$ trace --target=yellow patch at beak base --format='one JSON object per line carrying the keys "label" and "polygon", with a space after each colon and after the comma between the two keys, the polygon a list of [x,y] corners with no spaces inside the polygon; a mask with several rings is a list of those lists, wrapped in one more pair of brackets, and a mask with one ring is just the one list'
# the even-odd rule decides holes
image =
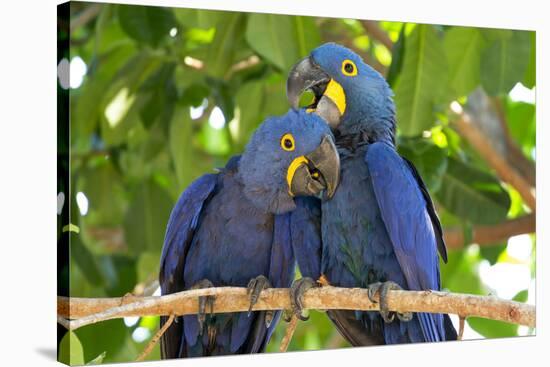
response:
{"label": "yellow patch at beak base", "polygon": [[326,88],[324,94],[326,96],[335,103],[341,115],[343,115],[346,109],[346,100],[345,93],[341,85],[333,79],[331,79]]}
{"label": "yellow patch at beak base", "polygon": [[289,195],[294,196],[290,189],[294,175],[297,169],[303,164],[307,164],[309,161],[303,156],[299,156],[292,161],[288,168],[286,178],[289,190]]}

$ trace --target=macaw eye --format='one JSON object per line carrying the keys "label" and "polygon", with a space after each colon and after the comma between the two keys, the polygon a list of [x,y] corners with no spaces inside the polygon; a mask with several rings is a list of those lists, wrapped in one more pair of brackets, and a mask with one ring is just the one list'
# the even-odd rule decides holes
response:
{"label": "macaw eye", "polygon": [[342,73],[347,76],[353,76],[357,75],[357,68],[354,62],[350,60],[344,60],[342,63]]}
{"label": "macaw eye", "polygon": [[294,151],[295,149],[295,141],[293,135],[289,133],[286,133],[281,139],[280,144],[283,150],[288,151]]}

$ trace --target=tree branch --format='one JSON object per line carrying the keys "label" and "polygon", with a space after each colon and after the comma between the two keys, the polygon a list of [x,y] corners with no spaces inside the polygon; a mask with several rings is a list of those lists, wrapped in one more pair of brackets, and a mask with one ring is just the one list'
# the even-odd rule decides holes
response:
{"label": "tree branch", "polygon": [[[162,315],[181,315],[196,314],[198,309],[198,296],[215,295],[213,313],[240,312],[248,311],[249,297],[246,288],[228,287],[212,288],[186,291],[158,297],[133,297],[94,299],[58,297],[58,318],[73,318],[68,323],[69,329],[74,330],[84,326],[111,319],[133,316]],[[401,312],[420,312],[457,314],[463,317],[472,316],[486,318],[535,327],[535,307],[527,304],[501,299],[495,297],[430,291],[389,291],[388,296],[389,310]],[[371,302],[368,297],[368,290],[360,288],[341,288],[327,286],[309,290],[304,296],[304,309],[332,309],[355,310],[378,311],[378,303]],[[291,308],[289,289],[268,289],[262,292],[253,310],[282,310]]]}
{"label": "tree branch", "polygon": [[295,316],[297,315],[292,315],[286,329],[285,334],[282,339],[280,344],[279,351],[280,352],[286,352],[291,341],[297,326],[298,320],[299,319]]}
{"label": "tree branch", "polygon": [[[536,231],[536,214],[530,214],[528,215],[513,219],[495,225],[479,226],[475,226],[473,229],[472,243],[475,243],[481,246],[486,245],[494,244],[500,241],[516,235],[532,233]],[[464,232],[462,228],[451,228],[449,229],[445,229],[444,234],[445,242],[448,248],[454,248],[456,249],[464,247]]]}
{"label": "tree branch", "polygon": [[489,142],[489,138],[473,123],[472,118],[468,113],[464,112],[453,123],[454,128],[472,145],[480,155],[495,171],[500,178],[515,188],[519,193],[526,204],[534,211],[536,211],[536,204],[535,191],[523,177],[512,167],[508,163],[505,158],[496,151]]}
{"label": "tree branch", "polygon": [[514,139],[511,136],[505,111],[501,100],[497,97],[492,97],[492,103],[497,114],[500,125],[505,137],[507,159],[510,165],[516,168],[518,171],[527,181],[532,187],[536,187],[536,169],[535,164],[526,157],[518,146]]}
{"label": "tree branch", "polygon": [[465,317],[461,316],[459,318],[459,331],[457,336],[457,340],[462,340],[463,338],[464,331],[465,325]]}
{"label": "tree branch", "polygon": [[85,25],[99,15],[103,5],[101,4],[92,4],[87,7],[76,16],[70,23],[70,31],[71,33],[80,27]]}
{"label": "tree branch", "polygon": [[175,315],[173,313],[164,324],[153,337],[150,341],[146,347],[142,352],[136,359],[136,361],[143,361],[152,351],[162,336],[171,325],[175,319]]}
{"label": "tree branch", "polygon": [[361,20],[361,23],[366,32],[373,38],[382,44],[391,52],[393,47],[393,42],[390,38],[386,32],[379,27],[378,21],[368,20]]}

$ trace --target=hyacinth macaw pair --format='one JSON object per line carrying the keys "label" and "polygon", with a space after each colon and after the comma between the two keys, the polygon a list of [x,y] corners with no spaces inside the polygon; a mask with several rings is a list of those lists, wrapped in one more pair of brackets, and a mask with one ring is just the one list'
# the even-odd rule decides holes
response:
{"label": "hyacinth macaw pair", "polygon": [[[289,74],[287,93],[291,105],[297,109],[300,94],[309,88],[315,95],[315,101],[304,111],[292,110],[285,116],[266,120],[254,134],[241,157],[232,158],[220,173],[202,176],[182,194],[170,216],[161,258],[160,281],[162,294],[213,286],[248,286],[252,307],[262,290],[270,286],[291,287],[294,312],[301,318],[302,294],[319,283],[345,287],[368,287],[371,294],[380,293],[381,313],[333,310],[326,312],[341,334],[353,345],[365,345],[447,340],[456,339],[456,333],[447,315],[429,314],[396,314],[388,311],[385,296],[389,289],[440,289],[438,250],[445,261],[446,253],[440,224],[426,187],[412,164],[398,155],[395,149],[395,116],[392,93],[384,79],[350,50],[334,44],[326,44],[314,50],[311,55],[298,63]],[[280,316],[280,312],[258,312],[206,315],[205,309],[214,301],[210,296],[199,299],[199,315],[178,317],[161,339],[162,358],[263,352]],[[293,283],[295,260],[305,278]],[[316,198],[322,191],[326,192],[322,201]]]}

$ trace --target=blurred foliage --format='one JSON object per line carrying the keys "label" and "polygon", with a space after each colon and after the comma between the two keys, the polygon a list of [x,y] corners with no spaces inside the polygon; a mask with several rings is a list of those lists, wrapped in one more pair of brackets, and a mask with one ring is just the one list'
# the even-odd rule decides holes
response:
{"label": "blurred foliage", "polygon": [[[105,4],[71,3],[72,23],[89,7],[96,7],[97,16],[68,33],[59,32],[60,42],[70,40],[70,48],[57,56],[71,61],[79,56],[87,67],[83,80],[70,89],[70,194],[62,183],[58,190],[69,196],[62,213],[71,212],[71,221],[80,231],[70,233],[70,269],[60,269],[60,277],[70,277],[70,295],[81,297],[122,296],[155,281],[167,218],[178,196],[194,179],[223,165],[230,156],[241,152],[255,127],[267,116],[285,113],[288,108],[284,86],[289,68],[312,49],[325,41],[336,41],[353,48],[385,74],[395,93],[398,117],[398,140],[400,153],[415,163],[433,195],[445,227],[462,227],[468,241],[473,226],[495,224],[528,212],[516,191],[500,182],[493,172],[450,126],[453,116],[448,105],[454,100],[467,108],[469,94],[479,88],[502,103],[510,135],[528,160],[534,161],[535,135],[535,105],[510,99],[509,92],[519,82],[531,89],[535,84],[535,42],[534,32],[382,22],[378,25],[394,44],[391,50],[369,34],[357,20]],[[158,317],[147,317],[130,324],[117,319],[89,326],[65,335],[60,344],[60,360],[76,363],[115,362],[135,359],[158,327]],[[484,294],[494,291],[480,279],[480,268],[503,262],[519,263],[506,254],[506,241],[491,247],[465,246],[463,250],[449,250],[449,263],[441,266],[443,287],[452,291]],[[311,312],[311,321],[300,323],[288,350],[333,348],[347,346],[322,312]],[[484,337],[514,336],[519,332],[517,326],[470,318],[469,325]],[[281,321],[267,350],[277,351],[286,325]],[[77,193],[82,193],[88,203],[76,204]],[[517,298],[527,299],[527,282]],[[534,269],[534,235],[533,250],[527,265]],[[158,345],[148,359],[159,359]],[[67,154],[69,147],[60,145],[60,155]],[[58,84],[60,96],[69,91]],[[58,239],[63,235],[59,224]]]}

